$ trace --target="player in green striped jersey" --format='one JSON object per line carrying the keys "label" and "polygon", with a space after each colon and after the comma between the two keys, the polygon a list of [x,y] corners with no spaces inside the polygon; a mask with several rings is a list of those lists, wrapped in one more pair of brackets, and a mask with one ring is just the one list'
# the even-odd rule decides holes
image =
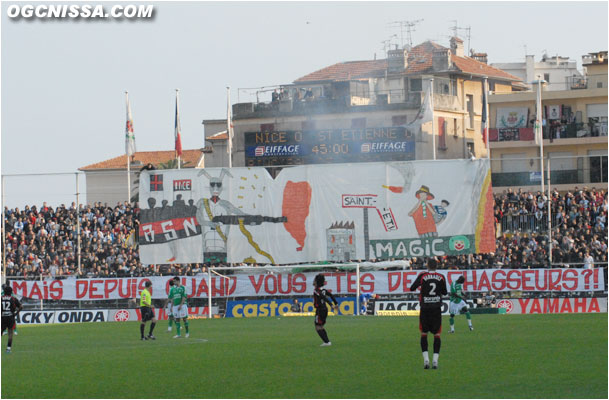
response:
{"label": "player in green striped jersey", "polygon": [[164,306],[167,310],[169,323],[168,321],[168,332],[172,332],[172,326],[174,321],[173,308],[173,298],[175,291],[174,282],[174,278],[172,278],[169,282],[170,289],[169,292],[168,297],[165,302]]}
{"label": "player in green striped jersey", "polygon": [[181,285],[179,277],[174,277],[174,286],[175,290],[173,298],[173,312],[175,320],[177,331],[177,335],[174,336],[174,338],[181,338],[181,327],[180,320],[182,319],[184,323],[186,333],[184,334],[187,339],[189,336],[188,309],[187,300],[187,296],[185,291],[185,287]]}
{"label": "player in green striped jersey", "polygon": [[450,320],[449,318],[450,326],[450,333],[454,333],[454,315],[461,313],[465,313],[470,330],[473,331],[474,330],[471,319],[471,315],[468,309],[467,304],[465,301],[463,286],[465,280],[465,276],[460,276],[456,281],[451,284],[450,291],[450,301],[449,306]]}

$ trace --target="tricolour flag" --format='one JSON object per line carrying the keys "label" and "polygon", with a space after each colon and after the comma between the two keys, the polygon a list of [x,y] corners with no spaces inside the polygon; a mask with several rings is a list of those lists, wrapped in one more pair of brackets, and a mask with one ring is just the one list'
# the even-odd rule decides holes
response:
{"label": "tricolour flag", "polygon": [[486,78],[483,82],[482,92],[482,115],[481,119],[482,125],[482,138],[485,145],[487,144],[488,137],[487,116],[487,103],[486,82]]}
{"label": "tricolour flag", "polygon": [[133,119],[131,113],[130,105],[128,96],[128,92],[126,92],[126,102],[127,108],[125,138],[125,150],[127,155],[129,156],[133,155],[136,151],[135,139],[134,132],[133,123]]}
{"label": "tricolour flag", "polygon": [[175,138],[175,156],[179,158],[182,154],[181,133],[181,130],[179,118],[179,103],[178,92],[176,89],[176,98],[175,121],[175,128],[174,132]]}

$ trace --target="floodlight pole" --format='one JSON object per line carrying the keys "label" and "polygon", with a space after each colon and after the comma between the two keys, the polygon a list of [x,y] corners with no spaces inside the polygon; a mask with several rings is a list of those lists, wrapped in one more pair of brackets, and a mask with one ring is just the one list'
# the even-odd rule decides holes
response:
{"label": "floodlight pole", "polygon": [[360,300],[359,302],[360,294],[360,265],[358,262],[356,265],[357,289],[356,287],[356,310],[355,315],[360,315]]}
{"label": "floodlight pole", "polygon": [[2,283],[6,283],[6,225],[5,202],[5,177],[3,174],[1,178],[2,192],[2,258],[3,270]]}
{"label": "floodlight pole", "polygon": [[212,287],[211,278],[211,266],[209,266],[208,269],[208,315],[209,319],[212,319],[212,294],[211,285]]}

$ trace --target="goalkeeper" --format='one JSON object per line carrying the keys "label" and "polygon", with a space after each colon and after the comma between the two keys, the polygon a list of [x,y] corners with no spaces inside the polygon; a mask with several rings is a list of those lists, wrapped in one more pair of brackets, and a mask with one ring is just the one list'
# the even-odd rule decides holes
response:
{"label": "goalkeeper", "polygon": [[461,313],[465,313],[467,321],[470,331],[474,330],[471,319],[471,315],[468,309],[467,304],[465,301],[464,294],[463,285],[465,281],[465,276],[460,276],[456,281],[451,284],[450,289],[450,301],[449,306],[450,320],[449,318],[450,326],[450,333],[454,333],[454,319],[455,315]]}

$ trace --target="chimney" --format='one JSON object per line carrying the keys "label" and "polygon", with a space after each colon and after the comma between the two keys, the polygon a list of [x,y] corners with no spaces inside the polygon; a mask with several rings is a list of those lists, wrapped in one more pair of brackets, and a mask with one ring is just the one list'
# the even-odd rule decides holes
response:
{"label": "chimney", "polygon": [[463,40],[455,36],[450,39],[450,44],[452,53],[460,57],[464,57],[465,55],[464,51]]}
{"label": "chimney", "polygon": [[408,65],[408,53],[406,49],[394,49],[388,51],[387,56],[387,73],[400,73],[405,71]]}
{"label": "chimney", "polygon": [[446,48],[433,49],[432,62],[432,67],[434,71],[445,71],[449,69],[451,65],[451,50]]}
{"label": "chimney", "polygon": [[480,53],[476,52],[472,49],[470,53],[470,57],[477,61],[482,62],[480,63],[488,64],[488,58],[487,53]]}

